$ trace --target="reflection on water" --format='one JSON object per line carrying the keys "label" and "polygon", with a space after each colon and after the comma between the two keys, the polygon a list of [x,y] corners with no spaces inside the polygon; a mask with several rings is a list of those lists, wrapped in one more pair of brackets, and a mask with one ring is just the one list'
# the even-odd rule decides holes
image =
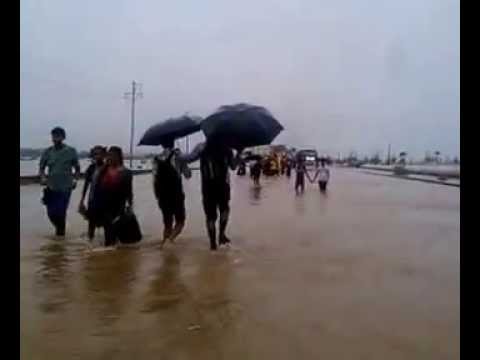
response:
{"label": "reflection on water", "polygon": [[66,251],[66,245],[64,241],[52,241],[39,249],[39,253],[38,258],[41,259],[40,263],[41,265],[38,271],[38,273],[43,281],[48,285],[54,285],[62,282],[69,273],[68,266],[69,262]]}
{"label": "reflection on water", "polygon": [[170,310],[185,301],[187,290],[180,277],[180,260],[174,252],[169,249],[161,253],[161,262],[154,274],[153,278],[150,282],[145,298],[145,303],[141,312],[148,313],[156,312],[160,310]]}
{"label": "reflection on water", "polygon": [[297,193],[294,199],[295,208],[295,212],[300,215],[304,215],[306,211],[306,201],[305,194]]}
{"label": "reflection on water", "polygon": [[249,193],[251,202],[250,200],[250,203],[253,205],[258,205],[261,199],[262,189],[262,187],[260,186],[255,186],[255,185],[251,187]]}
{"label": "reflection on water", "polygon": [[38,278],[36,284],[36,288],[48,289],[45,291],[37,291],[41,299],[39,303],[39,308],[41,312],[48,313],[53,313],[62,312],[68,303],[69,293],[69,279],[72,273],[69,268],[71,261],[67,255],[66,244],[61,241],[53,241],[40,248],[37,258],[40,260],[40,266],[37,272]]}
{"label": "reflection on water", "polygon": [[213,259],[205,256],[200,262],[195,282],[198,286],[195,290],[197,300],[196,305],[202,317],[203,326],[221,331],[224,336],[228,328],[235,325],[234,320],[239,318],[241,311],[241,307],[233,298],[231,287],[233,266],[233,259],[223,254],[221,254]]}
{"label": "reflection on water", "polygon": [[82,273],[87,297],[86,299],[91,312],[96,315],[99,326],[107,327],[110,326],[120,318],[128,305],[131,292],[137,278],[137,273],[140,262],[140,257],[137,249],[120,249],[115,251],[100,253],[92,253],[85,256],[83,262]]}

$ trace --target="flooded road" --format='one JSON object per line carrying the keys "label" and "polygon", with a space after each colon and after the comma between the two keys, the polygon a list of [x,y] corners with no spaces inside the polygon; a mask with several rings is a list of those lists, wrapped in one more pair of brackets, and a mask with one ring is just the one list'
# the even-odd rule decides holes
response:
{"label": "flooded road", "polygon": [[331,182],[327,196],[319,194],[318,187],[309,184],[304,196],[295,196],[292,179],[262,179],[263,189],[253,190],[249,177],[239,178],[232,174],[232,213],[229,233],[234,246],[212,254],[208,249],[197,172],[191,181],[185,182],[187,203],[187,226],[175,245],[167,245],[161,252],[157,246],[163,229],[160,213],[153,199],[149,175],[134,178],[136,210],[146,237],[139,248],[94,253],[86,251],[86,225],[76,211],[80,191],[76,190],[71,204],[67,239],[61,241],[50,238],[51,230],[40,202],[40,187],[21,186],[21,299],[21,359],[73,359],[198,359],[459,359],[459,189],[444,186],[362,174],[348,169],[332,169]]}

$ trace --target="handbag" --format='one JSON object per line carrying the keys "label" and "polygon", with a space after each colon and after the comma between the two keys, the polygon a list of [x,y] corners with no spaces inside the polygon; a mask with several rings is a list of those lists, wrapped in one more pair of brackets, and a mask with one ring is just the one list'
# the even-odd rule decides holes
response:
{"label": "handbag", "polygon": [[114,220],[113,225],[113,231],[115,232],[116,236],[120,243],[127,244],[131,244],[136,243],[142,240],[142,235],[140,227],[136,215],[130,210],[125,212]]}

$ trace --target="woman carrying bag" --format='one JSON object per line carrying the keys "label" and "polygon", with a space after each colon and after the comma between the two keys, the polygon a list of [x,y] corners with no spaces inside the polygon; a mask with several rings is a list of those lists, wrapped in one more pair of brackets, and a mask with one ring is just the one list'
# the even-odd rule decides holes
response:
{"label": "woman carrying bag", "polygon": [[106,164],[96,172],[92,185],[92,196],[89,202],[88,214],[89,220],[104,228],[105,238],[105,246],[111,246],[116,245],[118,241],[130,243],[140,241],[141,235],[137,220],[132,211],[133,202],[132,173],[129,169],[125,168],[123,162],[123,154],[121,148],[113,146],[108,149],[106,160]]}

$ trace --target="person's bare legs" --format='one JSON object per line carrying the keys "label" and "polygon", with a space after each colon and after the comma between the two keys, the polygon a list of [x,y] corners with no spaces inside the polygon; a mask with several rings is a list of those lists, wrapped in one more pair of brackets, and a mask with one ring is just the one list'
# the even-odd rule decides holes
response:
{"label": "person's bare legs", "polygon": [[163,248],[163,245],[165,245],[165,243],[171,235],[172,233],[172,221],[168,221],[170,220],[165,218],[164,219],[163,238],[161,243],[160,244],[160,248]]}
{"label": "person's bare legs", "polygon": [[160,244],[160,248],[162,248],[170,236],[172,232],[172,227],[170,226],[165,225],[163,233],[163,237],[161,242]]}
{"label": "person's bare legs", "polygon": [[206,226],[207,224],[207,230],[210,242],[210,249],[213,251],[217,250],[216,235],[216,228],[215,221],[207,220]]}
{"label": "person's bare legs", "polygon": [[176,222],[175,225],[168,238],[170,242],[172,242],[173,243],[178,236],[182,231],[184,227],[185,223],[185,221],[180,221],[182,222]]}
{"label": "person's bare legs", "polygon": [[177,199],[174,213],[173,218],[175,222],[175,225],[172,231],[169,236],[169,241],[173,243],[178,236],[182,231],[185,225],[186,215],[186,211],[184,202],[184,198],[178,200]]}
{"label": "person's bare legs", "polygon": [[229,214],[229,210],[225,210],[220,213],[219,235],[219,244],[221,245],[228,244],[231,242],[229,238],[225,235],[227,224],[228,224]]}
{"label": "person's bare legs", "polygon": [[88,238],[90,242],[92,242],[95,236],[95,231],[96,227],[94,223],[91,221],[89,221],[88,226]]}
{"label": "person's bare legs", "polygon": [[165,211],[162,211],[163,213],[164,226],[163,237],[162,241],[159,248],[163,248],[164,244],[168,240],[172,233],[173,221],[173,215]]}

